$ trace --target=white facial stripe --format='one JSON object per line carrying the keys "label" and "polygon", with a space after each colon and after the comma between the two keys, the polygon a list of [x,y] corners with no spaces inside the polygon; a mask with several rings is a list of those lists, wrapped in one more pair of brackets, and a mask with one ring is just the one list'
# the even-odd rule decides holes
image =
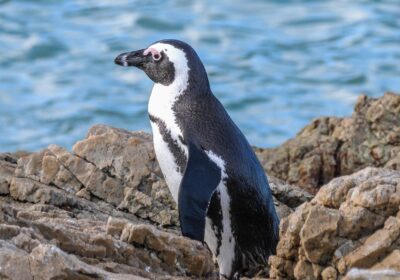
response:
{"label": "white facial stripe", "polygon": [[151,46],[147,49],[153,49],[160,53],[163,51],[168,57],[169,61],[174,64],[175,72],[175,79],[173,83],[168,86],[169,88],[173,88],[177,90],[176,92],[180,94],[187,87],[189,71],[188,62],[186,55],[182,50],[175,47],[171,45],[162,43],[157,43]]}
{"label": "white facial stripe", "polygon": [[169,60],[174,64],[175,72],[175,79],[171,84],[167,86],[157,83],[154,86],[150,97],[148,110],[150,114],[162,120],[170,131],[173,139],[176,140],[179,145],[188,157],[186,145],[185,147],[180,141],[179,136],[182,136],[182,132],[177,124],[175,115],[173,109],[172,109],[176,101],[177,97],[183,93],[187,87],[188,83],[188,76],[189,68],[185,53],[181,50],[169,44],[158,43],[149,47],[148,49],[154,49],[159,52],[164,51],[168,57]]}
{"label": "white facial stripe", "polygon": [[128,63],[126,59],[127,58],[127,54],[126,54],[122,56],[121,60],[123,64],[123,66],[126,66],[124,67],[128,66]]}
{"label": "white facial stripe", "polygon": [[[150,98],[148,106],[148,112],[153,116],[158,118],[164,122],[172,137],[184,152],[188,159],[188,148],[182,143],[181,138],[183,135],[181,130],[177,123],[173,107],[178,97],[184,92],[187,87],[188,81],[188,76],[189,68],[185,53],[181,50],[167,44],[157,43],[146,49],[147,55],[152,49],[160,53],[163,51],[170,61],[174,64],[175,72],[175,78],[173,82],[167,86],[157,83],[154,86]],[[171,158],[162,151],[164,149],[169,149],[167,143],[163,142],[163,138],[158,136],[153,139],[157,158],[160,163],[161,169],[165,177],[169,188],[176,202],[178,197],[178,191],[181,179],[181,175],[176,172],[177,167],[173,158]],[[152,125],[153,135],[155,135],[159,133],[157,125]],[[171,174],[170,176],[166,174]]]}

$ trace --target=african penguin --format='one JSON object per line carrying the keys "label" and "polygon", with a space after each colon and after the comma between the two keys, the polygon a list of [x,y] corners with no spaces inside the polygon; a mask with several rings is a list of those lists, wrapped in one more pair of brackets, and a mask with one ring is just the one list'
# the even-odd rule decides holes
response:
{"label": "african penguin", "polygon": [[178,206],[180,223],[183,235],[207,244],[218,264],[221,278],[236,279],[241,275],[247,275],[266,265],[269,256],[275,253],[278,237],[279,220],[275,210],[271,193],[265,173],[247,140],[228,115],[224,108],[211,91],[206,71],[200,59],[192,47],[182,41],[174,40],[161,40],[144,49],[121,54],[115,59],[115,63],[124,66],[134,66],[144,71],[154,83],[148,106],[148,111],[153,133],[153,139],[156,156],[171,193]]}

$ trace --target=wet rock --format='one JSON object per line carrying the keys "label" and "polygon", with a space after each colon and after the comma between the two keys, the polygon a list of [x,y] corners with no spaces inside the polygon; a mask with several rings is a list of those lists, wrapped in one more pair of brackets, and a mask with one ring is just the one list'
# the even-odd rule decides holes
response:
{"label": "wet rock", "polygon": [[257,154],[265,169],[269,175],[279,178],[287,182],[301,187],[312,193],[316,192],[322,185],[327,183],[332,179],[339,176],[351,174],[368,166],[383,167],[394,169],[400,169],[400,96],[392,93],[387,93],[382,97],[377,99],[364,96],[360,96],[355,106],[355,110],[352,116],[347,118],[323,117],[315,120],[300,131],[295,138],[288,141],[279,147],[271,149],[256,149]]}
{"label": "wet rock", "polygon": [[301,205],[291,214],[282,220],[280,226],[280,239],[277,249],[277,255],[270,258],[270,277],[277,279],[334,279],[345,276],[348,271],[354,268],[398,269],[395,259],[399,256],[398,252],[400,248],[400,217],[398,197],[400,193],[400,171],[375,168],[366,168],[354,174],[337,178],[321,188],[314,199]]}

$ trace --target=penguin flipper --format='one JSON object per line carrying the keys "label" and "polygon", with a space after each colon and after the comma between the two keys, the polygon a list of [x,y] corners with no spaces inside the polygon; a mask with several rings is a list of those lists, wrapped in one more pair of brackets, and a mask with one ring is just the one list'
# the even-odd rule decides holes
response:
{"label": "penguin flipper", "polygon": [[186,168],[179,190],[178,202],[180,224],[183,236],[203,242],[204,242],[204,235],[207,211],[211,198],[221,179],[221,171],[217,165],[212,161],[201,147],[197,147],[194,143],[188,143],[188,162]]}

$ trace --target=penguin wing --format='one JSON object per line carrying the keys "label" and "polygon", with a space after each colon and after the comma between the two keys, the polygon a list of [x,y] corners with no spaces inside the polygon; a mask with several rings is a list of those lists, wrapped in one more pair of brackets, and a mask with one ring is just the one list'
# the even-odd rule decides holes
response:
{"label": "penguin wing", "polygon": [[194,143],[188,143],[188,161],[179,190],[178,202],[179,208],[179,216],[182,233],[185,236],[199,241],[204,242],[204,234],[207,210],[213,193],[219,184],[221,179],[221,169],[212,161],[201,147],[197,147]]}

